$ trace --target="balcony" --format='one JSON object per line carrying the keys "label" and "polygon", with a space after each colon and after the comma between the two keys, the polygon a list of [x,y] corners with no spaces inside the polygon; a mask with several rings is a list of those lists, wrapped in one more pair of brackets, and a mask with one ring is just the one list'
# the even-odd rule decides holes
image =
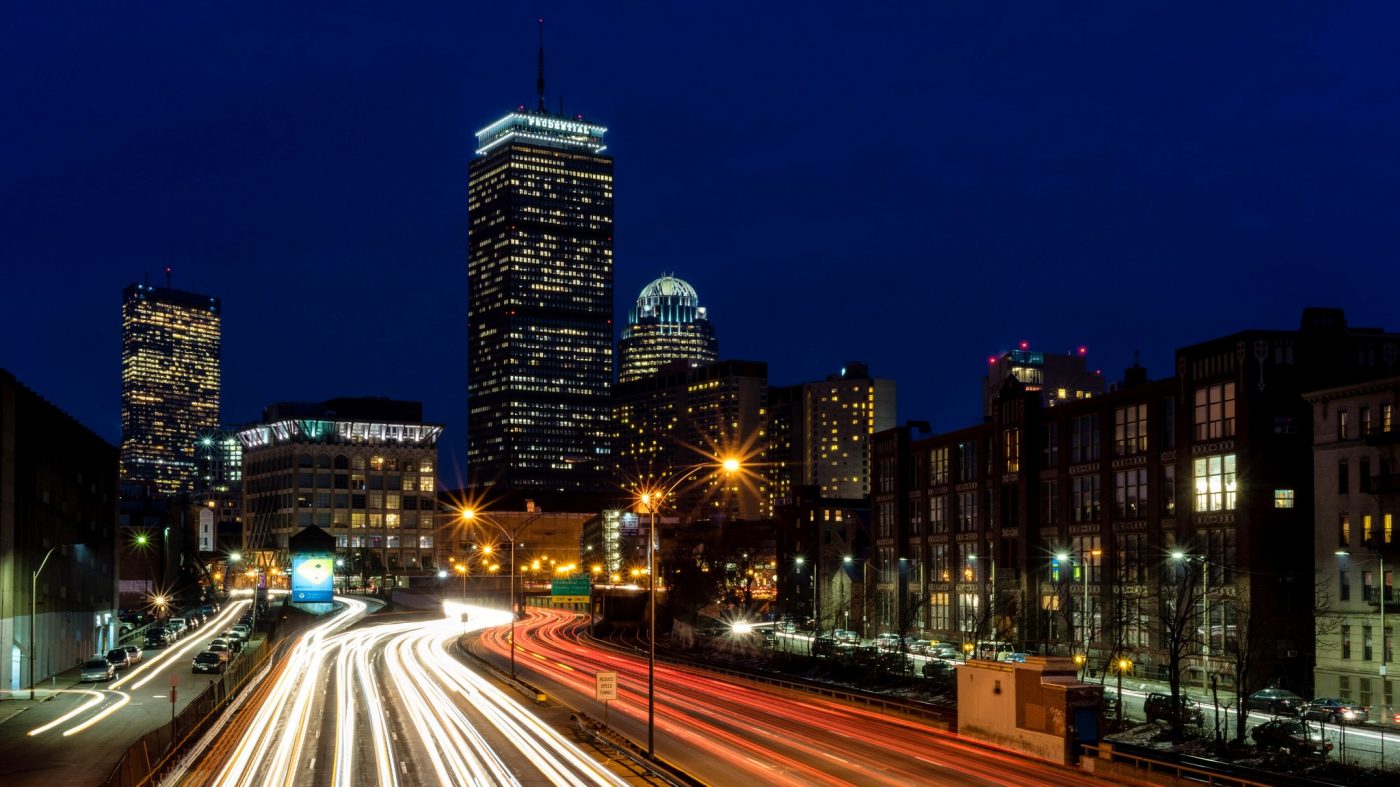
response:
{"label": "balcony", "polygon": [[[1373,586],[1362,586],[1362,601],[1378,610],[1380,606],[1380,593],[1378,588]],[[1400,613],[1400,603],[1396,603],[1398,599],[1394,587],[1386,588],[1385,599],[1385,609],[1387,613],[1395,612]]]}

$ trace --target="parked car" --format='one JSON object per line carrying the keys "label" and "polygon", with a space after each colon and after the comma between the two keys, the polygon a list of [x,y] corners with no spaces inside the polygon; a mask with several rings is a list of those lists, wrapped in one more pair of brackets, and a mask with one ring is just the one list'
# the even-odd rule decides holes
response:
{"label": "parked car", "polygon": [[956,673],[956,667],[946,661],[934,660],[929,660],[924,662],[922,669],[922,673],[925,678],[941,682],[950,683],[954,680]]}
{"label": "parked car", "polygon": [[1260,749],[1282,749],[1294,754],[1312,756],[1323,756],[1333,748],[1320,729],[1303,721],[1288,719],[1277,719],[1259,725],[1252,730],[1251,737]]}
{"label": "parked car", "polygon": [[877,635],[873,641],[874,645],[881,650],[895,650],[899,649],[901,641],[899,635],[891,633],[883,633]]}
{"label": "parked car", "polygon": [[228,644],[229,650],[234,653],[240,653],[244,646],[244,640],[234,636],[233,632],[226,632],[222,637]]}
{"label": "parked car", "polygon": [[839,642],[859,642],[859,636],[857,632],[844,629],[836,629],[832,631],[831,636]]}
{"label": "parked car", "polygon": [[125,669],[131,666],[130,656],[124,648],[115,648],[107,652],[106,659],[116,670]]}
{"label": "parked car", "polygon": [[1160,720],[1171,722],[1179,715],[1184,724],[1200,726],[1204,724],[1204,713],[1199,704],[1185,695],[1181,695],[1178,707],[1173,707],[1171,694],[1157,693],[1150,693],[1147,698],[1144,705],[1145,716],[1149,722]]}
{"label": "parked car", "polygon": [[123,649],[127,651],[128,655],[129,664],[136,664],[141,663],[144,659],[144,653],[142,649],[134,645],[126,645]]}
{"label": "parked car", "polygon": [[998,659],[1006,662],[1015,663],[1025,663],[1026,659],[1030,654],[1023,652],[1012,652],[999,654]]}
{"label": "parked car", "polygon": [[835,654],[837,650],[837,641],[833,638],[824,636],[815,638],[812,642],[811,651],[812,655],[817,656],[830,656]]}
{"label": "parked car", "polygon": [[225,668],[225,662],[219,653],[208,651],[202,651],[193,658],[192,663],[192,672],[197,673],[210,673],[221,674]]}
{"label": "parked car", "polygon": [[1111,716],[1116,717],[1120,715],[1121,707],[1121,698],[1114,689],[1109,688],[1105,688],[1103,694],[1102,707],[1102,711],[1105,716]]}
{"label": "parked car", "polygon": [[112,680],[115,676],[115,666],[105,658],[94,658],[84,662],[80,671],[80,682],[92,682]]}
{"label": "parked car", "polygon": [[232,627],[230,631],[233,635],[242,640],[247,640],[250,635],[251,631],[249,627],[239,624]]}
{"label": "parked car", "polygon": [[1274,688],[1269,688],[1255,692],[1247,697],[1246,703],[1249,710],[1258,710],[1280,715],[1297,715],[1300,710],[1308,702],[1305,698],[1286,690]]}
{"label": "parked car", "polygon": [[147,631],[144,645],[148,648],[162,648],[168,646],[173,640],[174,634],[164,627],[155,627]]}
{"label": "parked car", "polygon": [[1325,721],[1337,724],[1345,723],[1363,723],[1369,719],[1369,708],[1351,703],[1339,698],[1317,698],[1303,706],[1299,713],[1302,718]]}
{"label": "parked car", "polygon": [[947,645],[939,645],[930,648],[928,654],[933,657],[946,660],[953,661],[962,659],[962,652],[957,648]]}
{"label": "parked car", "polygon": [[180,638],[189,628],[187,622],[184,618],[175,617],[166,622],[166,628],[174,633],[176,639]]}
{"label": "parked car", "polygon": [[213,603],[206,603],[200,607],[200,612],[207,617],[213,616],[219,609],[218,605]]}
{"label": "parked car", "polygon": [[192,611],[187,613],[184,617],[188,625],[192,628],[197,628],[203,625],[206,618],[200,611]]}

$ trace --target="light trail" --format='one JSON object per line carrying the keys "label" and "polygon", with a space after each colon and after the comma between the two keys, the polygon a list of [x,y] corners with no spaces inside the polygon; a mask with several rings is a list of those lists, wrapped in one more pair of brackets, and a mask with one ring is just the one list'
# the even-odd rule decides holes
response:
{"label": "light trail", "polygon": [[27,736],[35,736],[54,728],[83,713],[99,706],[105,701],[105,695],[99,691],[84,689],[69,689],[54,693],[77,693],[90,695],[93,699],[56,719],[29,731]]}
{"label": "light trail", "polygon": [[[110,684],[110,689],[118,689],[132,679],[149,671],[153,673],[130,686],[131,690],[139,689],[155,677],[154,669],[186,654],[200,642],[205,635],[195,636],[191,634],[185,644],[177,646],[172,645],[126,673],[123,677]],[[232,601],[220,613],[205,625],[213,624],[214,630],[220,630],[231,621],[239,619],[235,613],[251,602],[245,601]]]}
{"label": "light trail", "polygon": [[[313,725],[332,730],[332,753],[324,763],[334,787],[420,783],[520,786],[521,763],[538,772],[540,781],[571,787],[594,785],[624,786],[623,781],[521,705],[519,701],[458,661],[448,650],[465,629],[505,625],[509,613],[445,604],[446,618],[343,629],[339,618],[320,625],[299,642],[221,769],[213,783],[227,787],[321,782],[325,777],[315,772],[316,761],[304,744]],[[318,695],[326,695],[319,714],[314,712]],[[469,612],[471,626],[460,623],[461,612]],[[492,743],[487,730],[509,744]],[[335,713],[333,726],[323,716]]]}
{"label": "light trail", "polygon": [[[1060,784],[1073,780],[1076,771],[1027,759],[1014,752],[972,744],[916,720],[898,718],[819,696],[723,678],[703,671],[658,664],[656,668],[656,728],[676,745],[673,750],[700,761],[703,768],[723,766],[728,778],[791,785],[850,783],[900,785],[914,783],[1015,785]],[[558,684],[587,698],[593,694],[593,672],[607,670],[619,672],[619,698],[611,708],[641,726],[646,716],[646,660],[633,653],[597,647],[582,640],[583,618],[567,612],[532,609],[528,620],[517,626],[518,647],[531,657],[521,661]],[[483,632],[480,643],[495,653],[507,655],[511,646],[502,630]]]}

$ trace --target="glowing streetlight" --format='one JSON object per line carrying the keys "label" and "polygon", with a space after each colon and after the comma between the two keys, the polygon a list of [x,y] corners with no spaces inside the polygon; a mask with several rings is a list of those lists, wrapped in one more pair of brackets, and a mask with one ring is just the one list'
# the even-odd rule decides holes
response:
{"label": "glowing streetlight", "polygon": [[[472,523],[482,521],[497,528],[510,543],[509,599],[511,620],[510,648],[511,678],[516,679],[516,655],[515,632],[517,613],[515,594],[516,575],[518,571],[515,557],[516,543],[518,539],[530,525],[546,514],[541,511],[528,517],[513,528],[509,528],[497,521],[468,507],[461,510],[461,517],[465,522]],[[498,570],[499,566],[494,564],[487,570],[493,574]],[[491,554],[490,547],[484,547],[482,551],[486,554]],[[463,576],[465,602],[465,572]]]}

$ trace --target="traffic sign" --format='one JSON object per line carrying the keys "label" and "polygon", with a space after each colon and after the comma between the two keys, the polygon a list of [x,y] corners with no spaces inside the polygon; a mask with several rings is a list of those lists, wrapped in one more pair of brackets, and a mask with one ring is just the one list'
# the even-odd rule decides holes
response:
{"label": "traffic sign", "polygon": [[552,596],[582,596],[586,597],[590,595],[590,577],[586,575],[562,578],[552,580],[551,589]]}
{"label": "traffic sign", "polygon": [[596,695],[595,699],[598,701],[611,701],[617,699],[617,672],[599,672],[595,674],[596,690]]}

